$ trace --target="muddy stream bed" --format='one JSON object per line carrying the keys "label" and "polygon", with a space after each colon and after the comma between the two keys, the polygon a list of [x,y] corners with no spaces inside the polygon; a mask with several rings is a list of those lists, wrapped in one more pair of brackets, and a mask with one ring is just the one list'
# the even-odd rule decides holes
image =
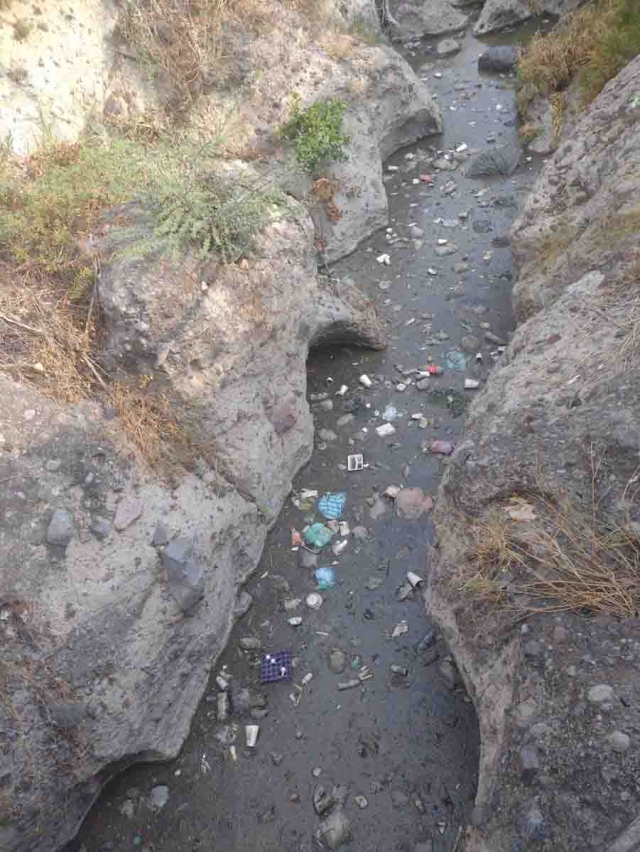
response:
{"label": "muddy stream bed", "polygon": [[[455,149],[515,144],[517,135],[513,79],[477,74],[477,56],[486,46],[467,34],[460,53],[448,59],[435,59],[435,43],[423,43],[406,56],[442,104],[445,133],[394,154],[384,168],[390,203],[390,225],[364,243],[357,252],[331,269],[331,276],[350,276],[375,302],[388,325],[389,345],[383,353],[344,347],[312,353],[308,364],[308,392],[316,421],[316,449],[268,539],[260,565],[245,589],[254,601],[231,634],[227,649],[219,660],[180,757],[169,764],[137,765],[118,777],[105,790],[69,851],[129,850],[235,852],[305,852],[319,848],[315,835],[322,820],[332,813],[351,822],[350,848],[367,852],[450,852],[457,847],[476,792],[479,739],[475,712],[448,659],[448,651],[425,610],[420,590],[401,600],[408,570],[426,579],[434,533],[427,513],[415,519],[400,516],[393,501],[382,495],[389,485],[420,489],[435,498],[446,460],[427,451],[435,438],[457,443],[464,429],[464,407],[476,390],[464,390],[465,377],[484,383],[511,328],[509,229],[540,165],[524,159],[512,178],[465,179],[463,162],[451,171],[432,168],[421,157],[432,146],[443,150],[453,166]],[[305,598],[317,589],[312,566],[301,566],[301,551],[291,549],[291,532],[321,519],[315,497],[301,498],[303,490],[348,493],[343,518],[351,528],[339,556],[326,547],[316,565],[335,569],[335,588],[319,591],[324,603],[316,610],[308,608]],[[242,639],[259,639],[262,653],[290,650],[294,659],[293,681],[260,685],[260,652],[241,650]],[[218,676],[221,672],[230,685],[230,717],[218,721]],[[425,380],[428,390],[418,390],[415,370],[432,363],[445,372]],[[357,473],[345,470],[347,455],[362,452],[366,467]],[[256,747],[245,747],[246,724],[260,725]],[[323,804],[319,785],[330,795],[340,800],[319,817]],[[386,414],[396,432],[382,438],[376,432]],[[364,373],[372,380],[371,388],[359,382]],[[433,177],[432,185],[419,180],[426,172]],[[376,259],[388,253],[389,266]]]}

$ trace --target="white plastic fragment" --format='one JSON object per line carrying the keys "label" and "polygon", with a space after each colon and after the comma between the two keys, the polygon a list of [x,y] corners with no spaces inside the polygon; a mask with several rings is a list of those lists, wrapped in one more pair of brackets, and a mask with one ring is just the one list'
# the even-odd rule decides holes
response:
{"label": "white plastic fragment", "polygon": [[347,468],[349,472],[351,472],[363,470],[364,466],[363,455],[361,454],[355,454],[347,456]]}
{"label": "white plastic fragment", "polygon": [[380,264],[386,265],[390,265],[391,261],[390,255],[385,253],[383,253],[376,258],[376,261]]}
{"label": "white plastic fragment", "polygon": [[259,725],[245,725],[245,731],[246,743],[247,747],[251,748],[255,747],[258,738],[259,730]]}
{"label": "white plastic fragment", "polygon": [[384,437],[389,436],[395,433],[395,427],[390,423],[385,423],[375,428],[376,432],[380,437]]}
{"label": "white plastic fragment", "polygon": [[480,383],[477,379],[466,378],[464,384],[464,389],[477,389],[480,387]]}
{"label": "white plastic fragment", "polygon": [[360,383],[365,387],[369,389],[372,385],[372,381],[368,375],[364,374],[362,374],[359,378]]}
{"label": "white plastic fragment", "polygon": [[418,588],[423,582],[422,578],[418,575],[413,572],[409,571],[407,574],[407,579],[413,588]]}

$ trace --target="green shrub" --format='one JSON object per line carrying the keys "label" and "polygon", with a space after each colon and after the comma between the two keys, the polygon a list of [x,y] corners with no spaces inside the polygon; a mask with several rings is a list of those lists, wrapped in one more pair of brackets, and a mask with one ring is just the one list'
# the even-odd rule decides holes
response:
{"label": "green shrub", "polygon": [[336,99],[330,99],[326,101],[318,101],[305,110],[300,108],[300,97],[296,95],[293,98],[290,120],[281,127],[280,132],[283,137],[293,143],[297,161],[305,171],[313,174],[317,172],[320,166],[332,162],[346,159],[345,146],[350,142],[350,138],[342,132],[342,121],[346,104]]}
{"label": "green shrub", "polygon": [[210,252],[214,252],[226,263],[234,262],[251,251],[255,235],[265,224],[271,208],[283,200],[283,196],[273,191],[254,185],[238,176],[220,171],[212,156],[213,150],[209,145],[196,151],[188,151],[178,158],[173,151],[162,152],[155,159],[150,169],[146,197],[157,223],[153,242],[175,256],[190,245],[196,247],[202,259]]}

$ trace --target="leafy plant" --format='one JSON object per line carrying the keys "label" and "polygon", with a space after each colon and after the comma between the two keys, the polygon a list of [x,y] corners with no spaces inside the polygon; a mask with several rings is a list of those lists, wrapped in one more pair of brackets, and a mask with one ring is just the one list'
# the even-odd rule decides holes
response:
{"label": "leafy plant", "polygon": [[155,242],[175,256],[190,245],[196,246],[202,259],[210,252],[214,252],[226,263],[234,262],[250,251],[256,234],[265,224],[270,208],[283,200],[281,195],[254,185],[229,172],[220,171],[212,160],[211,147],[207,145],[197,151],[186,151],[182,157],[176,157],[174,152],[166,152],[155,160],[149,172],[149,180],[146,195],[157,223],[154,236]]}
{"label": "leafy plant", "polygon": [[346,104],[336,99],[316,102],[306,109],[302,111],[300,98],[297,94],[292,97],[291,118],[279,129],[282,137],[292,142],[297,160],[304,170],[310,173],[316,173],[321,165],[346,159],[345,147],[350,141],[350,137],[342,132],[342,122]]}

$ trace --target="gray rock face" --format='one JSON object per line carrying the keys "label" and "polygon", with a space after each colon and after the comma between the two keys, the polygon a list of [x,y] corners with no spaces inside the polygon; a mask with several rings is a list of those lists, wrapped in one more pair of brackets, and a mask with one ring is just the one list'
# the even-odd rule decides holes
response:
{"label": "gray rock face", "polygon": [[509,73],[515,71],[521,50],[518,47],[510,45],[495,45],[487,48],[480,56],[478,60],[478,67],[480,71],[502,73]]}
{"label": "gray rock face", "polygon": [[47,529],[46,537],[48,543],[52,545],[66,547],[71,540],[73,534],[74,522],[73,515],[65,509],[56,509],[53,513]]}
{"label": "gray rock face", "polygon": [[530,19],[535,15],[550,14],[556,17],[560,17],[577,8],[585,2],[585,0],[538,0],[535,5],[528,0],[486,0],[479,19],[474,27],[474,34],[482,35],[498,31]]}
{"label": "gray rock face", "polygon": [[515,171],[519,164],[521,155],[518,146],[502,146],[488,147],[471,158],[466,168],[466,176],[472,178],[488,177],[498,175],[510,176]]}
{"label": "gray rock face", "polygon": [[[324,206],[318,205],[311,210],[318,234],[322,235],[322,247],[327,261],[334,261],[352,252],[362,240],[388,222],[387,196],[382,177],[382,162],[395,151],[424,137],[440,133],[442,129],[441,111],[424,85],[405,61],[391,48],[369,48],[362,51],[358,64],[360,78],[366,81],[364,92],[353,98],[344,117],[344,129],[351,137],[345,161],[333,165],[331,171],[339,186],[333,200],[341,212],[340,218],[330,217]],[[338,72],[327,78],[326,91],[314,92],[313,99],[344,96],[346,82]],[[294,195],[300,198],[309,196],[312,184],[310,178],[300,176],[290,185]],[[351,191],[357,186],[358,192]]]}
{"label": "gray rock face", "polygon": [[[232,622],[251,602],[238,589],[257,564],[268,527],[281,508],[293,477],[312,452],[314,431],[306,396],[306,362],[311,345],[336,340],[383,347],[383,329],[371,305],[353,285],[337,284],[326,288],[317,277],[313,226],[304,208],[292,203],[286,215],[274,218],[259,237],[256,254],[241,267],[202,263],[195,257],[137,259],[122,255],[102,264],[101,301],[105,319],[104,361],[122,372],[164,359],[156,369],[178,418],[184,415],[204,445],[215,444],[218,474],[202,462],[196,473],[178,468],[169,484],[140,459],[115,420],[95,401],[64,407],[0,376],[4,437],[17,451],[0,458],[0,480],[11,484],[0,493],[3,524],[0,539],[0,599],[33,602],[12,639],[3,637],[3,658],[36,673],[38,684],[17,676],[2,685],[9,702],[0,702],[0,730],[29,729],[28,746],[0,752],[0,777],[7,775],[15,818],[0,822],[0,848],[19,852],[54,852],[70,839],[113,767],[131,760],[171,759],[178,753],[206,684],[208,670],[225,644]],[[72,474],[64,464],[42,478],[42,456],[75,460]],[[111,228],[104,247],[125,247],[131,237]],[[144,230],[145,213],[132,204],[123,211]],[[44,689],[57,699],[48,715],[41,706]],[[56,547],[42,547],[45,534],[49,542],[66,548],[63,564]],[[33,519],[41,522],[42,536],[33,536]],[[73,762],[68,760],[70,736],[76,745]],[[38,412],[24,429],[24,411]],[[16,489],[26,495],[15,512]],[[34,641],[23,641],[25,628]],[[216,282],[204,291],[202,281]],[[68,508],[59,508],[61,493]]]}
{"label": "gray rock face", "polygon": [[394,19],[399,23],[399,38],[404,39],[429,36],[437,36],[459,31],[464,29],[468,21],[468,16],[454,6],[463,4],[447,2],[449,0],[410,0],[410,2],[394,2],[390,3]]}
{"label": "gray rock face", "polygon": [[[639,237],[637,213],[640,194],[640,56],[607,85],[544,167],[512,231],[512,243],[517,269],[512,301],[519,324],[498,366],[469,408],[465,441],[455,449],[442,481],[434,515],[441,549],[430,582],[430,605],[448,641],[477,710],[482,741],[480,773],[473,824],[466,841],[467,852],[507,852],[546,844],[566,852],[631,849],[636,808],[623,803],[634,800],[638,762],[631,733],[640,725],[640,710],[632,696],[637,682],[637,656],[624,651],[640,640],[638,618],[572,611],[559,617],[528,597],[513,570],[503,590],[508,607],[482,605],[473,595],[460,592],[462,582],[477,570],[470,555],[478,529],[502,516],[508,533],[531,548],[543,524],[559,524],[545,513],[550,501],[588,537],[594,534],[594,508],[597,504],[595,534],[636,521],[637,507],[624,493],[640,453],[640,363],[636,355],[624,360],[621,347],[629,346],[638,313],[626,296],[630,281],[636,281]],[[510,497],[529,494],[528,521],[511,520]],[[526,624],[513,629],[511,606],[527,611]],[[564,766],[560,778],[547,771],[551,753],[556,766]],[[451,523],[455,512],[466,519],[460,524]],[[578,782],[574,793],[567,786],[569,777]],[[468,625],[482,623],[482,635]],[[602,781],[615,778],[615,789]]]}

